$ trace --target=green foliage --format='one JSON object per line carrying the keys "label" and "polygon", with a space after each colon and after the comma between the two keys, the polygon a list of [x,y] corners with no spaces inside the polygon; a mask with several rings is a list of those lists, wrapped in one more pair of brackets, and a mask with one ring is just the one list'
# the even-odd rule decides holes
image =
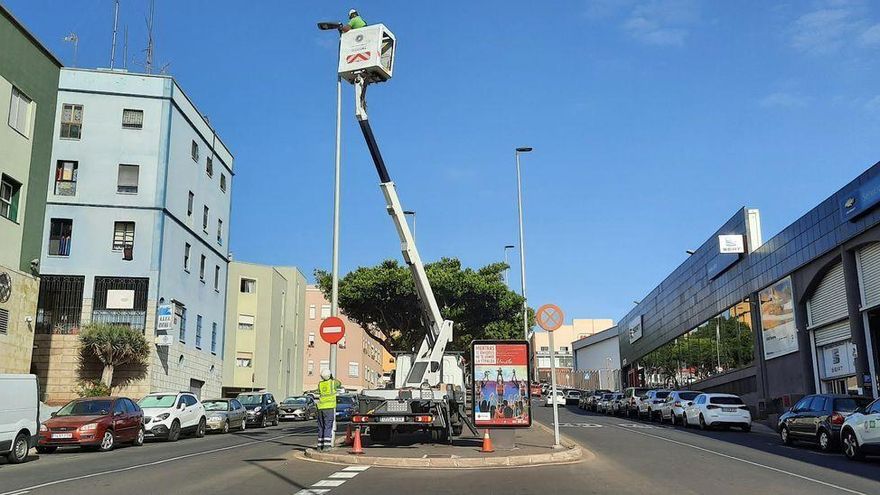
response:
{"label": "green foliage", "polygon": [[[444,258],[437,262],[427,264],[425,268],[443,317],[454,322],[454,339],[450,350],[466,350],[473,339],[519,339],[523,338],[522,313],[523,298],[509,289],[503,281],[503,275],[507,265],[503,263],[493,263],[477,270],[463,267],[458,259]],[[345,275],[339,282],[339,308],[347,317],[366,329],[390,351],[409,351],[420,344],[425,334],[413,280],[409,268],[393,260],[387,260],[373,267],[361,267]],[[317,269],[315,274],[319,286],[328,299],[331,288],[331,274]],[[529,321],[533,324],[533,312],[529,309]]]}
{"label": "green foliage", "polygon": [[141,331],[117,325],[99,324],[85,326],[79,335],[81,359],[86,360],[90,357],[95,357],[105,366],[102,375],[102,381],[108,388],[112,388],[112,380],[115,367],[126,364],[144,365],[149,355],[150,350],[148,342]]}
{"label": "green foliage", "polygon": [[96,397],[107,396],[111,394],[111,388],[100,381],[96,380],[84,380],[79,382],[76,391],[79,397]]}

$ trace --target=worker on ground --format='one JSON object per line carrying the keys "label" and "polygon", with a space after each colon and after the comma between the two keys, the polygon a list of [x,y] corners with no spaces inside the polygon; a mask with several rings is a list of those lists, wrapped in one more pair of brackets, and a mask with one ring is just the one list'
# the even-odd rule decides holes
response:
{"label": "worker on ground", "polygon": [[347,32],[354,29],[358,29],[367,26],[367,23],[363,20],[355,9],[351,9],[349,12],[349,20],[347,24],[343,24],[340,28],[342,32]]}
{"label": "worker on ground", "polygon": [[337,401],[337,390],[343,385],[331,375],[330,370],[325,369],[321,371],[321,380],[318,385],[319,397],[317,406],[318,412],[317,416],[318,430],[318,442],[317,446],[318,450],[330,450],[333,446],[333,432],[335,428],[335,416]]}

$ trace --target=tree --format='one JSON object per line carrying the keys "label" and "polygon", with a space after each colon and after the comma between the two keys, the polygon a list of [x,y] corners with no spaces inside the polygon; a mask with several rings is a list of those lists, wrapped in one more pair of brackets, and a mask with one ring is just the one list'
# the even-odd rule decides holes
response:
{"label": "tree", "polygon": [[[452,350],[466,350],[473,339],[512,339],[523,338],[522,313],[523,298],[507,287],[503,280],[503,274],[508,265],[501,263],[493,263],[477,270],[463,267],[458,259],[444,258],[437,262],[427,264],[425,268],[442,316],[454,322]],[[393,260],[387,260],[372,267],[361,267],[345,275],[339,282],[339,309],[350,319],[365,329],[389,351],[410,351],[419,345],[425,335],[414,284],[409,268]],[[331,287],[331,274],[317,269],[315,273],[319,288],[329,298]],[[533,312],[529,310],[529,323],[533,323]]]}
{"label": "tree", "polygon": [[115,367],[128,364],[144,365],[149,354],[149,346],[142,332],[123,326],[103,324],[94,324],[84,327],[79,336],[81,357],[86,360],[90,355],[96,357],[103,365],[101,381],[112,391],[112,380]]}

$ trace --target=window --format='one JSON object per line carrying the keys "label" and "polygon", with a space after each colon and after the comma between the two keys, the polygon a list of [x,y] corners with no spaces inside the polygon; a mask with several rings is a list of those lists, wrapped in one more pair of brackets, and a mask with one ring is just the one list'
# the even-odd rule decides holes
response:
{"label": "window", "polygon": [[83,106],[74,104],[63,104],[62,109],[60,137],[66,139],[80,139],[81,135],[83,118]]}
{"label": "window", "polygon": [[197,322],[195,340],[195,345],[197,349],[201,349],[202,327],[202,319],[203,321],[202,315],[197,315]]}
{"label": "window", "polygon": [[51,219],[50,224],[49,251],[49,255],[60,256],[70,256],[72,240],[72,219]]}
{"label": "window", "polygon": [[201,255],[200,262],[200,279],[204,284],[205,278],[205,273],[206,257],[205,255]]}
{"label": "window", "polygon": [[569,350],[568,346],[560,346],[559,349],[560,352],[568,352]]}
{"label": "window", "polygon": [[114,233],[112,249],[115,251],[120,251],[126,248],[133,248],[135,232],[135,223],[126,221],[124,222],[115,222],[114,227]]}
{"label": "window", "polygon": [[213,161],[212,157],[207,157],[206,162],[206,173],[208,177],[213,177]]}
{"label": "window", "polygon": [[349,365],[348,376],[351,377],[355,378],[359,376],[359,363],[355,362],[349,362]]}
{"label": "window", "polygon": [[215,264],[214,281],[214,290],[219,292],[220,271],[220,267],[216,265]]}
{"label": "window", "polygon": [[810,404],[812,399],[812,396],[807,396],[796,403],[794,407],[792,409],[795,411],[808,410]]}
{"label": "window", "polygon": [[123,399],[118,399],[114,402],[113,406],[113,410],[112,411],[114,415],[118,413],[118,414],[123,415],[127,413],[126,408]]}
{"label": "window", "polygon": [[311,349],[312,348],[315,346],[315,334],[314,332],[310,332],[308,338],[308,345]]}
{"label": "window", "polygon": [[55,186],[55,194],[62,196],[74,196],[76,193],[76,189],[78,169],[78,161],[66,161],[60,160],[56,163]]}
{"label": "window", "polygon": [[220,178],[220,188],[222,192],[226,192],[227,189],[226,178],[225,174],[221,173]]}
{"label": "window", "polygon": [[193,140],[191,144],[191,156],[194,161],[198,162],[199,158],[199,147],[195,140]]}
{"label": "window", "polygon": [[179,322],[179,341],[185,344],[186,340],[186,323],[187,317],[186,308],[178,303],[175,308],[175,315]]}
{"label": "window", "polygon": [[191,271],[190,270],[190,264],[191,246],[189,243],[185,243],[184,264],[184,270],[187,272]]}
{"label": "window", "polygon": [[826,398],[823,396],[817,396],[813,398],[813,399],[810,405],[810,410],[816,412],[826,411]]}
{"label": "window", "polygon": [[122,117],[122,127],[126,129],[143,129],[143,110],[129,109],[124,109]]}
{"label": "window", "polygon": [[18,208],[21,184],[4,174],[0,178],[0,216],[13,221],[17,221]]}
{"label": "window", "polygon": [[222,234],[223,230],[222,229],[223,225],[223,221],[220,219],[218,219],[217,224],[217,243],[221,245],[222,245]]}
{"label": "window", "polygon": [[541,346],[540,348],[540,352],[549,352],[549,346]]}
{"label": "window", "polygon": [[209,207],[205,205],[203,208],[203,229],[206,234],[208,230],[209,208]]}
{"label": "window", "polygon": [[194,203],[194,193],[191,191],[189,191],[188,195],[187,212],[187,216],[191,218],[193,213]]}
{"label": "window", "polygon": [[22,93],[14,86],[12,90],[8,120],[8,125],[14,129],[27,139],[29,136],[29,119],[31,99]]}
{"label": "window", "polygon": [[136,194],[138,191],[138,185],[139,165],[132,165],[120,164],[118,168],[118,175],[117,192],[125,194]]}
{"label": "window", "polygon": [[243,352],[238,352],[236,358],[236,367],[252,367],[253,353]]}
{"label": "window", "polygon": [[256,280],[252,279],[242,278],[240,284],[240,293],[256,293]]}
{"label": "window", "polygon": [[331,313],[331,306],[328,304],[326,304],[321,306],[321,318],[324,319],[330,317]]}
{"label": "window", "polygon": [[255,317],[251,315],[239,314],[238,326],[239,330],[253,330],[255,326]]}
{"label": "window", "polygon": [[314,320],[316,317],[316,305],[310,305],[309,308],[309,319],[310,319]]}
{"label": "window", "polygon": [[313,360],[309,360],[307,364],[307,374],[310,375],[310,376],[314,374],[314,362]]}

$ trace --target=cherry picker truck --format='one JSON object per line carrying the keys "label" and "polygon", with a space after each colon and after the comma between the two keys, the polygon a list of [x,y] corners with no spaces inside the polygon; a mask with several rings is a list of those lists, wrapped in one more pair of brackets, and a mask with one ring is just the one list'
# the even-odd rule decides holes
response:
{"label": "cherry picker truck", "polygon": [[477,435],[466,409],[466,367],[460,355],[445,352],[453,336],[453,322],[443,318],[406,220],[394,183],[391,179],[368,120],[366,100],[367,85],[387,81],[392,75],[396,44],[395,36],[382,23],[349,31],[341,35],[338,73],[340,77],[354,85],[356,116],[380,180],[380,186],[386,202],[386,207],[399,236],[402,255],[413,277],[425,329],[425,336],[415,353],[397,355],[394,389],[364,389],[358,396],[358,413],[351,419],[354,425],[367,427],[371,441],[378,443],[390,442],[395,434],[416,431],[428,431],[433,441],[448,442],[462,433],[464,425]]}

